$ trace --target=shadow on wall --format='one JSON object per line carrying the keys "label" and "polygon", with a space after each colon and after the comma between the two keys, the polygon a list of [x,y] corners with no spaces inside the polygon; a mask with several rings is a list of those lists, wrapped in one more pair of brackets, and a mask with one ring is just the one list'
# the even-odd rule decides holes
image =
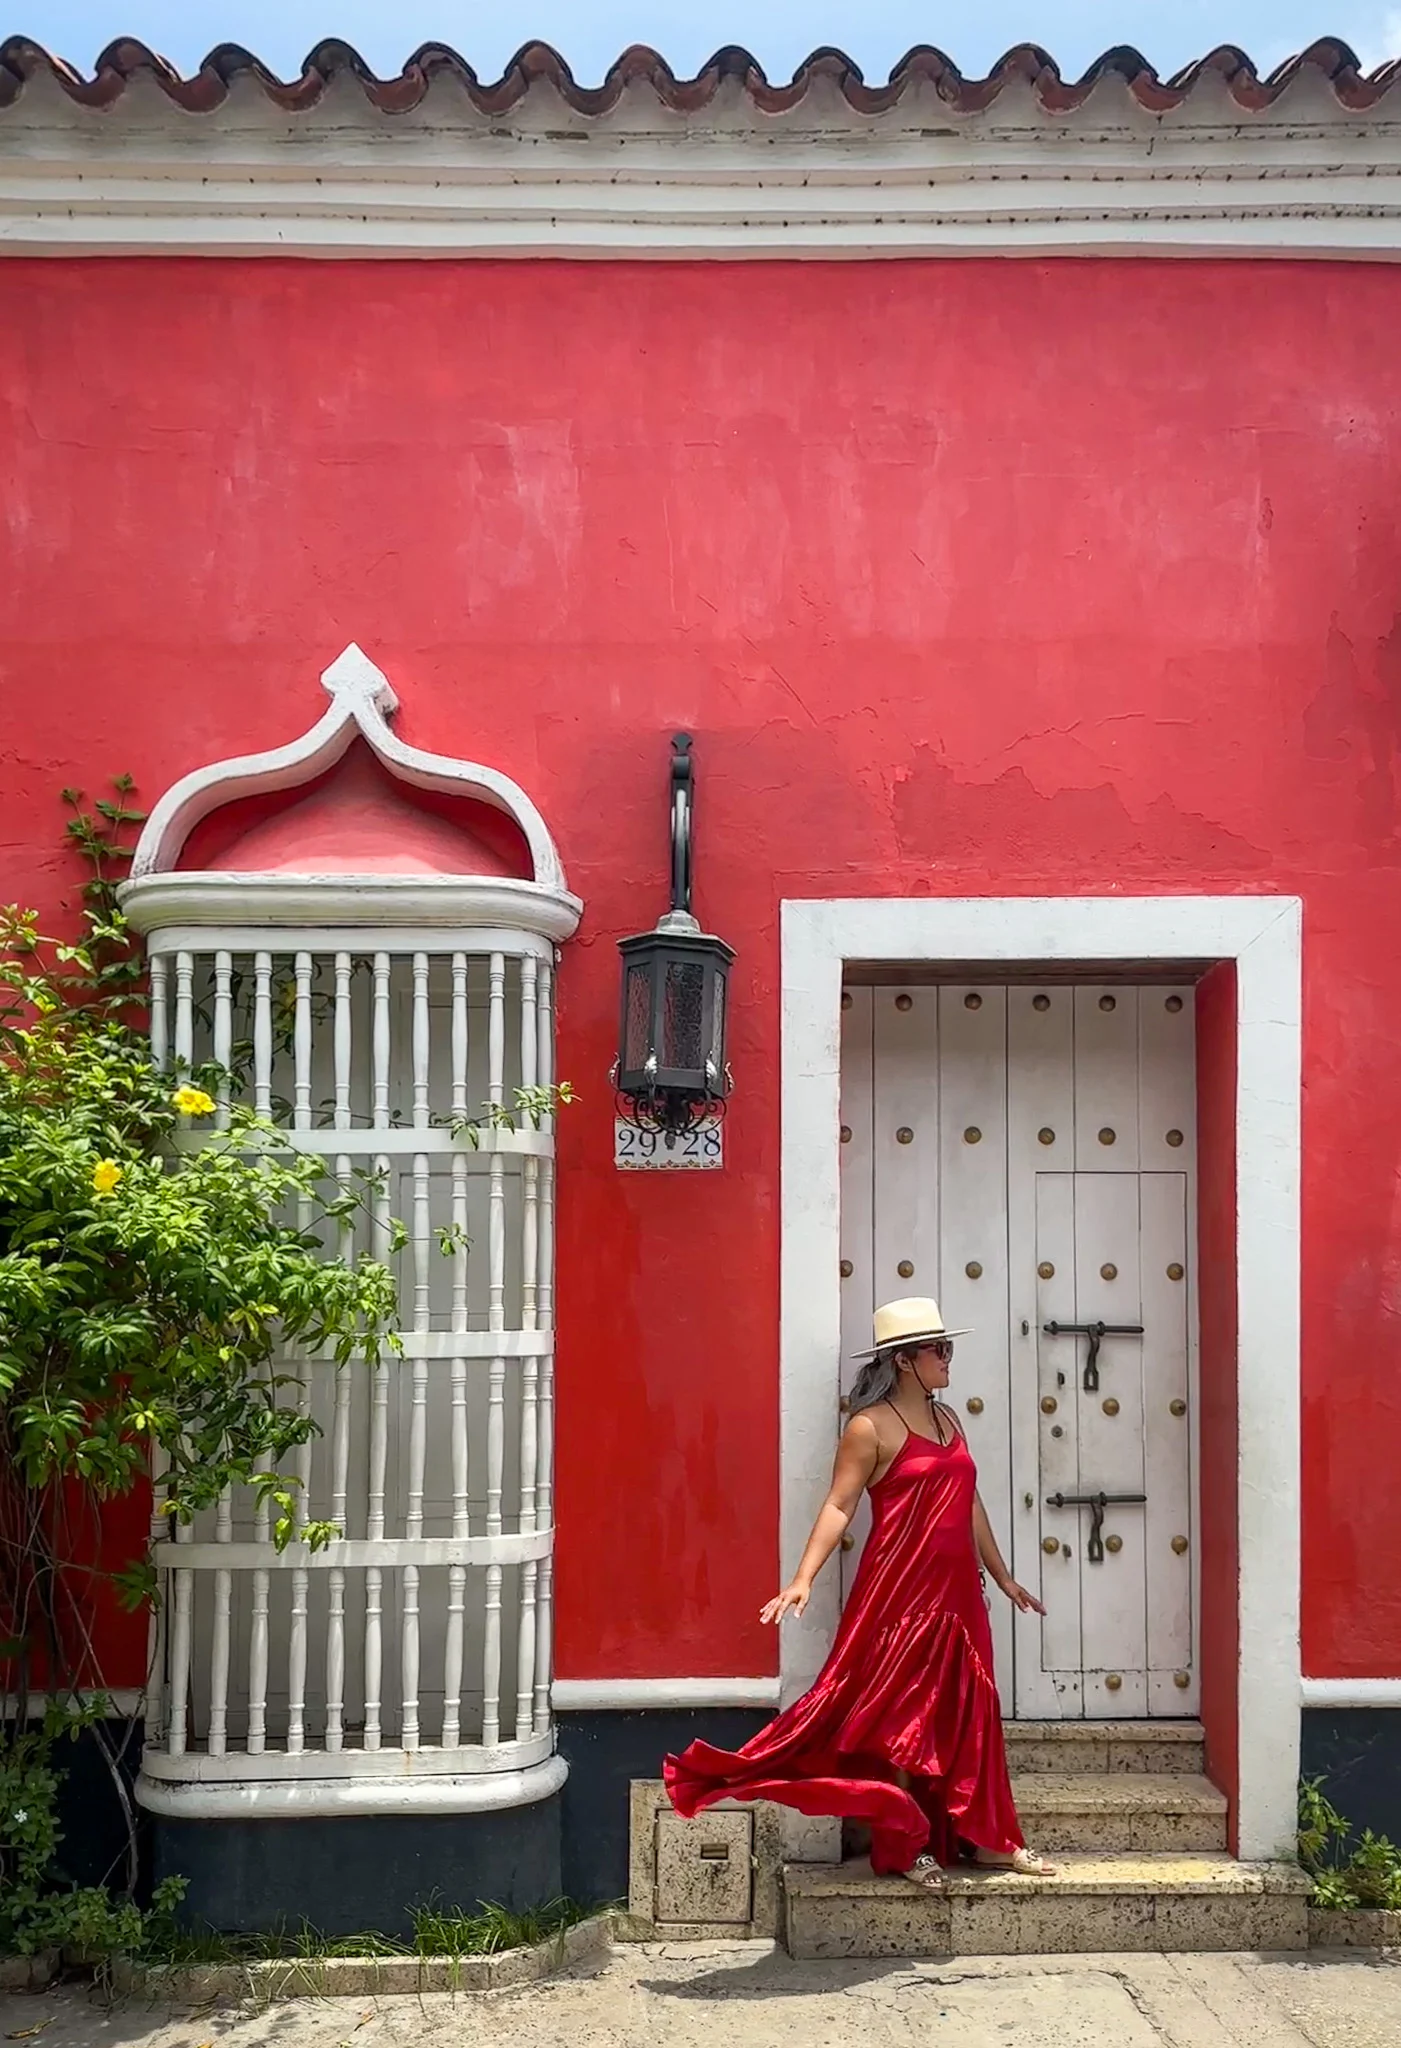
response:
{"label": "shadow on wall", "polygon": [[1368,1828],[1401,1844],[1401,1710],[1371,1709],[1314,1709],[1303,1712],[1301,1768],[1304,1778],[1322,1777],[1326,1794],[1357,1835]]}
{"label": "shadow on wall", "polygon": [[[80,1886],[125,1882],[132,1823],[136,1830],[139,1879],[137,1897],[145,1905],[150,1895],[150,1846],[145,1814],[135,1805],[134,1785],[142,1754],[143,1724],[138,1720],[112,1719],[101,1725],[108,1749],[105,1755],[94,1731],[85,1730],[72,1743],[60,1742],[53,1756],[60,1778],[57,1806],[62,1837],[57,1861],[64,1875]],[[126,1800],[115,1781],[114,1771],[120,1776]]]}

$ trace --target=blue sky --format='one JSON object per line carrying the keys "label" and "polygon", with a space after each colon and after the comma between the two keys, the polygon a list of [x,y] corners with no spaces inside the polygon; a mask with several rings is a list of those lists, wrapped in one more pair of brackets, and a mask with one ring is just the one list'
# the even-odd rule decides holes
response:
{"label": "blue sky", "polygon": [[883,75],[912,42],[934,41],[968,73],[981,72],[1007,46],[1027,39],[1044,45],[1072,72],[1113,43],[1134,43],[1162,70],[1173,69],[1221,41],[1242,45],[1265,68],[1326,32],[1349,41],[1369,67],[1401,53],[1401,0],[1328,0],[1327,7],[1284,0],[1112,0],[959,0],[937,6],[912,0],[596,0],[529,0],[506,6],[467,5],[465,0],[347,0],[0,0],[0,35],[23,32],[87,69],[106,42],[121,34],[136,35],[187,70],[217,41],[242,42],[284,74],[296,71],[307,48],[331,34],[354,43],[379,71],[395,71],[418,42],[440,39],[460,50],[484,76],[497,76],[515,47],[537,36],[562,50],[581,79],[596,82],[620,48],[637,41],[653,43],[680,72],[692,72],[717,45],[736,41],[752,49],[772,75],[786,77],[804,54],[822,43],[843,47],[870,74]]}

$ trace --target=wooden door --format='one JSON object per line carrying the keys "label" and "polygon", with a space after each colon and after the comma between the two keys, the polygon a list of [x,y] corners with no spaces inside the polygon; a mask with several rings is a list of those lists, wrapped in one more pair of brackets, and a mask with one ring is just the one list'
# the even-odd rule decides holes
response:
{"label": "wooden door", "polygon": [[[1194,1375],[1194,1108],[1192,991],[1188,988],[965,986],[848,989],[844,998],[842,1124],[843,1394],[855,1376],[849,1355],[868,1343],[873,1303],[904,1294],[936,1294],[949,1326],[973,1326],[957,1346],[950,1394],[977,1460],[984,1502],[1016,1576],[1046,1599],[1048,1618],[1019,1617],[994,1593],[992,1608],[997,1669],[1005,1710],[1032,1718],[1190,1714],[1197,1710]],[[842,1565],[846,1590],[865,1535],[864,1505]]]}

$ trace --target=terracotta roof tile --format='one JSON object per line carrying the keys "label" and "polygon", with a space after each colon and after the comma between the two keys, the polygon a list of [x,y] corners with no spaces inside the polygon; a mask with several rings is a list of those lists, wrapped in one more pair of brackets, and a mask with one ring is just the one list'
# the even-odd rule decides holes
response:
{"label": "terracotta roof tile", "polygon": [[631,83],[646,81],[664,106],[687,113],[705,109],[727,81],[739,81],[758,111],[778,113],[796,108],[818,80],[834,83],[855,114],[876,115],[892,110],[915,81],[929,81],[953,112],[974,113],[989,107],[1011,82],[1026,81],[1047,111],[1072,112],[1105,77],[1116,77],[1144,109],[1161,113],[1181,106],[1209,74],[1219,78],[1243,112],[1268,109],[1304,69],[1321,74],[1342,107],[1359,112],[1373,108],[1401,79],[1401,58],[1364,75],[1350,46],[1338,39],[1322,38],[1263,77],[1243,50],[1224,44],[1172,76],[1162,78],[1138,51],[1124,45],[1105,52],[1076,80],[1067,79],[1044,49],[1022,43],[1002,56],[984,79],[966,79],[950,59],[932,46],[918,45],[899,61],[884,82],[872,83],[844,53],[827,47],[812,52],[787,83],[772,82],[752,54],[734,45],[718,50],[693,79],[678,79],[661,55],[640,44],[623,51],[598,87],[580,86],[559,53],[540,41],[523,45],[496,82],[484,82],[461,55],[441,44],[424,44],[410,56],[397,76],[381,79],[349,44],[334,39],[321,42],[306,56],[299,77],[284,81],[238,44],[221,44],[187,77],[134,38],[109,43],[89,77],[25,37],[0,42],[0,108],[13,102],[32,78],[48,72],[76,104],[95,109],[110,108],[133,78],[148,74],[184,112],[210,112],[221,106],[236,78],[251,74],[271,102],[291,112],[314,107],[334,78],[350,75],[378,111],[393,115],[416,107],[438,77],[452,76],[482,113],[500,117],[537,84],[548,83],[571,108],[583,114],[606,115]]}

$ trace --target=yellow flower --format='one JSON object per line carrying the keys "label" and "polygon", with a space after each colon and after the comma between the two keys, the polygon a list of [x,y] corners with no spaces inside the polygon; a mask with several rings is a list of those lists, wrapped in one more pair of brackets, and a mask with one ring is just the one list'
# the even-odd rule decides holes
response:
{"label": "yellow flower", "polygon": [[186,1084],[178,1090],[173,1099],[174,1107],[183,1115],[201,1117],[213,1114],[216,1106],[214,1100],[204,1091]]}
{"label": "yellow flower", "polygon": [[92,1176],[92,1184],[95,1191],[99,1196],[109,1196],[123,1177],[123,1170],[113,1160],[105,1158],[99,1160],[95,1165]]}

